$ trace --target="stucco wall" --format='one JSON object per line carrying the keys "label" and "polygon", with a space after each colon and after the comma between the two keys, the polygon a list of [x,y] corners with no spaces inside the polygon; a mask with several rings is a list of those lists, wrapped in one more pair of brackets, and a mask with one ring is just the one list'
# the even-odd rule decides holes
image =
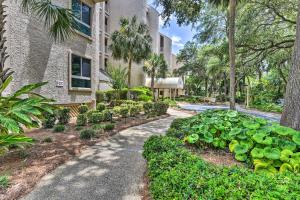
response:
{"label": "stucco wall", "polygon": [[164,44],[163,49],[160,49],[160,53],[163,54],[166,61],[168,65],[169,69],[169,71],[171,70],[172,60],[172,39],[160,33],[160,34],[164,39]]}
{"label": "stucco wall", "polygon": [[[99,79],[99,27],[99,13],[98,4],[95,5],[91,0],[85,2],[92,6],[92,40],[75,33],[72,39],[61,44],[57,44],[49,39],[47,31],[44,30],[42,21],[29,14],[22,14],[19,7],[15,1],[5,1],[8,7],[6,9],[8,17],[6,27],[7,31],[6,35],[8,40],[7,42],[8,52],[10,56],[5,65],[15,70],[14,79],[9,92],[16,90],[28,83],[45,82],[49,83],[40,89],[39,93],[53,99],[57,100],[57,103],[74,103],[87,102],[95,99],[96,84]],[[69,90],[69,55],[71,51],[81,56],[92,59],[92,88],[91,92],[75,92]],[[64,7],[70,8],[71,4],[71,0],[54,0],[53,2]],[[57,81],[63,81],[63,87],[57,87]]]}
{"label": "stucco wall", "polygon": [[[130,18],[137,15],[137,19],[142,23],[149,25],[150,34],[153,40],[152,48],[156,52],[158,52],[159,26],[159,17],[157,11],[151,7],[147,5],[147,0],[128,0],[124,1],[116,0],[109,0],[110,13],[109,17],[110,23],[110,33],[112,33],[120,28],[119,22],[121,17]],[[144,84],[145,75],[142,69],[143,65],[143,62],[138,64],[134,62],[132,69],[132,86],[139,86]],[[128,67],[128,64],[121,61],[117,61],[110,58],[110,62],[115,66],[119,66],[120,65],[124,67]]]}

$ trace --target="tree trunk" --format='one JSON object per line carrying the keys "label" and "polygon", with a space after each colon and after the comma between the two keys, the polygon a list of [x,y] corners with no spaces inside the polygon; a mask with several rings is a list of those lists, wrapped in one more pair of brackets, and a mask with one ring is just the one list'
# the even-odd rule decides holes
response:
{"label": "tree trunk", "polygon": [[155,92],[154,85],[155,81],[154,83],[155,79],[154,81],[155,77],[155,71],[156,70],[152,69],[151,78],[151,87],[153,95],[153,101],[156,101]]}
{"label": "tree trunk", "polygon": [[236,74],[235,69],[235,26],[236,8],[236,4],[237,4],[236,0],[230,0],[229,3],[229,37],[228,39],[229,43],[229,47],[230,67],[230,109],[234,110],[236,109],[235,104],[235,96],[236,92],[235,85],[235,78]]}
{"label": "tree trunk", "polygon": [[224,92],[225,96],[226,96],[228,92],[227,91],[227,80],[226,73],[224,73],[223,77],[224,75]]}
{"label": "tree trunk", "polygon": [[293,128],[297,130],[300,130],[300,1],[297,2],[299,2],[298,9],[297,24],[296,33],[296,37],[294,49],[293,61],[289,76],[288,82],[286,90],[285,101],[285,105],[283,113],[281,119],[281,125],[287,126]]}
{"label": "tree trunk", "polygon": [[132,64],[132,60],[133,59],[129,58],[128,65],[128,86],[127,99],[129,100],[130,99],[130,95],[131,83],[131,74]]}

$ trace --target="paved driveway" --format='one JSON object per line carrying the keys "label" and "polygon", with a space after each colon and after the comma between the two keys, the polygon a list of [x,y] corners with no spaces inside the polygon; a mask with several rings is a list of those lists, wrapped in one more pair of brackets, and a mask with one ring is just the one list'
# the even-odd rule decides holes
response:
{"label": "paved driveway", "polygon": [[[241,112],[252,115],[258,117],[264,118],[271,121],[275,121],[279,122],[280,120],[281,115],[280,114],[264,112],[255,110],[245,109],[239,106],[237,106],[237,110]],[[209,105],[191,104],[180,104],[180,107],[187,110],[193,110],[198,112],[202,112],[206,110],[215,109],[229,109],[229,106],[223,105]]]}
{"label": "paved driveway", "polygon": [[186,113],[171,110],[171,117],[164,119],[152,122],[125,130],[114,136],[108,140],[100,143],[88,149],[78,158],[68,162],[64,165],[58,168],[52,173],[45,176],[31,193],[24,198],[24,200],[124,200],[122,199],[130,200],[141,199],[140,192],[143,182],[143,175],[145,171],[146,163],[142,156],[142,152],[144,141],[150,136],[156,134],[164,134],[168,128],[173,119],[180,117],[188,117]]}

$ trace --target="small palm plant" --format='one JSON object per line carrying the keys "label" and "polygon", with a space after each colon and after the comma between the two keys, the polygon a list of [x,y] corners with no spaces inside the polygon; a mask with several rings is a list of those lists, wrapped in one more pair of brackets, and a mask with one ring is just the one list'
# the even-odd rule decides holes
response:
{"label": "small palm plant", "polygon": [[155,78],[165,78],[168,70],[168,66],[163,56],[153,53],[149,58],[149,59],[145,61],[143,69],[146,74],[151,78],[151,87],[153,94],[153,99],[155,102],[155,87],[154,89]]}
{"label": "small palm plant", "polygon": [[[33,140],[23,135],[24,131],[23,127],[30,128],[34,128],[39,127],[39,120],[43,118],[43,113],[49,113],[53,114],[53,107],[51,104],[53,101],[42,96],[34,93],[33,90],[34,90],[46,84],[47,83],[40,83],[34,84],[27,85],[22,88],[11,95],[6,97],[0,96],[0,153],[6,150],[11,145],[27,143],[31,143]],[[10,75],[0,87],[0,93],[4,91],[13,79]]]}
{"label": "small palm plant", "polygon": [[151,47],[152,39],[149,32],[147,25],[138,22],[135,15],[132,19],[121,18],[120,23],[120,30],[114,32],[111,37],[112,42],[110,48],[112,51],[112,56],[116,59],[122,59],[126,62],[128,62],[128,87],[131,88],[131,76],[132,66],[133,62],[139,63],[143,60],[147,58],[151,52]]}

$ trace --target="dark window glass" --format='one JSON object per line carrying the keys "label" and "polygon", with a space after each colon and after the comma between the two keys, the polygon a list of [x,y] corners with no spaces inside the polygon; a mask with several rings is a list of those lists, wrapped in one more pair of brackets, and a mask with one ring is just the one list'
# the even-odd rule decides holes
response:
{"label": "dark window glass", "polygon": [[83,58],[82,59],[82,76],[85,77],[91,77],[91,61],[87,59]]}
{"label": "dark window glass", "polygon": [[81,58],[79,56],[73,55],[72,56],[72,75],[81,76]]}
{"label": "dark window glass", "polygon": [[91,12],[91,8],[85,4],[83,2],[82,4],[82,21],[86,24],[90,25],[91,23],[90,24]]}
{"label": "dark window glass", "polygon": [[91,88],[91,80],[86,80],[82,79],[72,78],[72,87],[83,88]]}
{"label": "dark window glass", "polygon": [[72,0],[72,10],[74,14],[76,17],[77,18],[80,20],[81,18],[81,1],[79,0]]}

